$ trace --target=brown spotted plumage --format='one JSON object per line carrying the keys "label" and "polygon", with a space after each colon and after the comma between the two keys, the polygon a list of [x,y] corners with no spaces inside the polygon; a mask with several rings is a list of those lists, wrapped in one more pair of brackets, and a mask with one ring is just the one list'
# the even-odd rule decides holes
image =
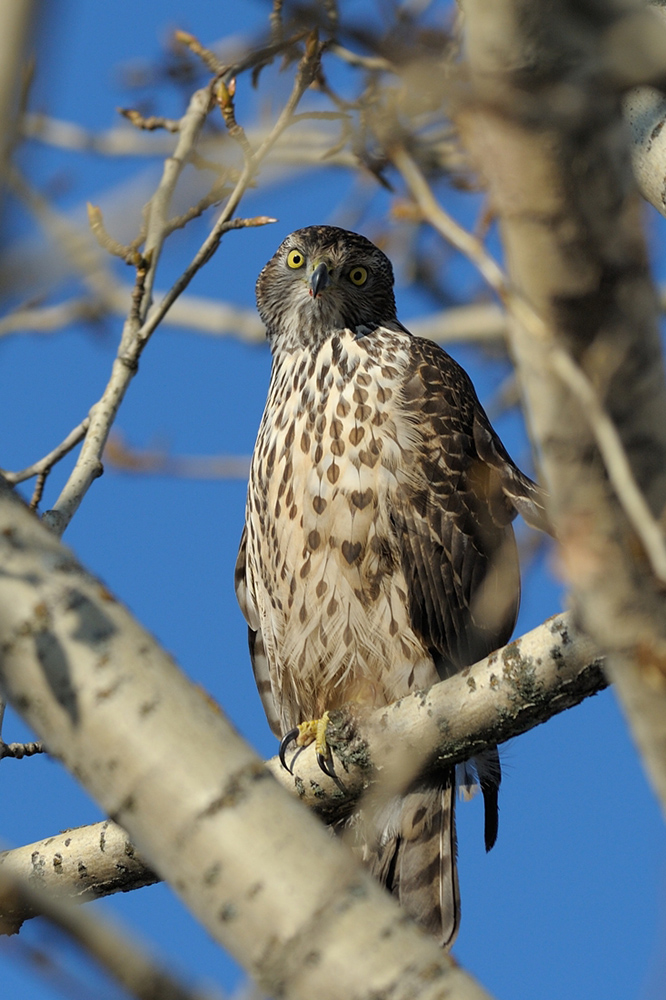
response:
{"label": "brown spotted plumage", "polygon": [[[251,656],[257,684],[271,728],[280,737],[297,725],[349,702],[377,708],[438,681],[483,657],[509,639],[517,613],[520,585],[512,521],[518,511],[533,525],[545,527],[541,491],[515,467],[489,423],[466,373],[437,345],[409,334],[396,318],[391,264],[384,254],[364,237],[329,226],[312,226],[289,235],[257,280],[257,302],[271,342],[273,365],[268,398],[252,461],[245,524],[237,566],[237,594],[249,627]],[[456,935],[460,910],[455,859],[454,772],[446,768],[434,780],[418,782],[386,807],[367,851],[370,867],[414,916],[449,947]],[[498,755],[493,748],[475,762],[486,805],[486,847],[493,845],[497,831]]]}

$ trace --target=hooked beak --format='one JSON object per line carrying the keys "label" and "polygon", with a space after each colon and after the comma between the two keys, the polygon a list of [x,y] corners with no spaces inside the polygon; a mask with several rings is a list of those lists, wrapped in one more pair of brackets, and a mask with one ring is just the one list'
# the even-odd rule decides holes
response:
{"label": "hooked beak", "polygon": [[310,287],[312,297],[316,298],[329,284],[329,273],[326,263],[322,262],[313,271],[310,278]]}

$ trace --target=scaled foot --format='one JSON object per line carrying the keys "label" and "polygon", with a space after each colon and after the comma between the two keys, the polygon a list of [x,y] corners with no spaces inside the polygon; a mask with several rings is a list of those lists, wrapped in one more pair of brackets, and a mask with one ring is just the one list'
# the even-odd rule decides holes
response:
{"label": "scaled foot", "polygon": [[332,756],[326,740],[326,733],[329,721],[329,714],[327,710],[320,718],[303,722],[286,734],[281,741],[279,751],[279,758],[283,766],[288,770],[293,773],[286,761],[286,753],[290,743],[295,742],[297,747],[306,747],[314,741],[317,761],[321,770],[331,778],[335,777],[332,764]]}

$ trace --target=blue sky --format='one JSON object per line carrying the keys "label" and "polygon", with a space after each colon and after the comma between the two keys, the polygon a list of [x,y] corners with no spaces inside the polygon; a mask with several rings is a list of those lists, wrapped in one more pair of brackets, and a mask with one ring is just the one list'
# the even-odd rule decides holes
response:
{"label": "blue sky", "polygon": [[[462,925],[454,955],[497,997],[515,1000],[584,997],[588,1000],[651,1000],[666,993],[666,843],[662,821],[612,693],[606,692],[505,746],[499,841],[489,856],[484,853],[480,802],[458,808]],[[252,681],[243,620],[233,596],[233,568],[243,520],[245,484],[239,481],[201,481],[129,476],[110,471],[92,487],[64,539],[175,656],[190,677],[210,690],[252,744],[266,757],[276,752]],[[103,5],[89,0],[56,0],[41,23],[32,107],[99,132],[117,123],[116,106],[135,104],[149,92],[128,93],[118,67],[157,60],[170,30],[182,26],[209,44],[231,34],[251,34],[265,24],[269,5],[257,2],[209,4],[203,0],[119,0]],[[250,454],[263,407],[270,368],[268,347],[170,329],[159,330],[146,351],[116,425],[135,448],[164,443],[176,454]],[[82,418],[105,386],[120,331],[120,318],[93,329],[79,325],[49,336],[24,334],[0,339],[0,466],[19,469],[47,452]],[[385,223],[391,197],[380,191],[356,217],[359,189],[344,173],[331,169],[256,188],[243,204],[242,213],[276,215],[277,225],[228,234],[213,261],[194,281],[191,293],[251,307],[256,274],[288,232],[311,223],[354,224],[371,236]],[[0,838],[14,847],[102,817],[98,808],[56,762],[43,758],[0,763]],[[86,200],[111,206],[127,196],[139,171],[147,186],[159,176],[159,159],[112,158],[54,150],[35,142],[23,149],[19,160],[35,186],[47,193],[62,212],[81,219]],[[243,974],[190,918],[167,887],[158,886],[94,904],[125,921],[181,969],[233,989]],[[22,932],[23,947],[0,939],[0,980],[10,1000],[51,1000],[64,995],[34,972],[24,949],[53,940],[35,921]],[[566,604],[547,550],[526,567],[519,633],[533,627]],[[35,260],[42,238],[25,215],[12,209],[4,217],[3,261]],[[450,352],[467,367],[487,404],[509,371],[506,362],[453,345]],[[189,260],[206,232],[207,219],[172,238],[159,273],[158,287],[166,287]],[[437,239],[430,239],[429,253],[440,256],[448,285],[460,298],[483,287],[471,270],[455,262]],[[509,413],[496,424],[508,448],[523,467],[529,467],[529,449],[520,418]],[[398,274],[397,299],[402,320],[428,314],[434,304]],[[66,946],[58,945],[64,961],[90,984],[91,996],[115,997]],[[663,223],[650,209],[649,226],[658,277],[666,272]],[[152,88],[155,113],[180,114],[182,99],[173,87]],[[471,225],[479,198],[443,191],[448,206]],[[237,104],[240,121],[263,101],[240,79]],[[47,483],[46,506],[54,501],[69,467],[65,462]],[[56,300],[77,288],[72,278],[57,286],[44,279],[43,292]],[[356,16],[377,12],[373,4],[362,0],[341,5]],[[8,741],[28,735],[12,714],[3,733]],[[12,303],[24,296],[18,267]],[[117,275],[129,282],[129,271],[117,264]]]}

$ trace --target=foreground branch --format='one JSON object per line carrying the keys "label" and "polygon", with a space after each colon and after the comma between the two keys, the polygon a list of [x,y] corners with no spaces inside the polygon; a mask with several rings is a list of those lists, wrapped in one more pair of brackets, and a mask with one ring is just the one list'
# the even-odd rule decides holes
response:
{"label": "foreground branch", "polygon": [[[18,911],[26,910],[45,917],[62,930],[75,942],[130,996],[138,1000],[221,1000],[223,995],[216,991],[192,988],[139,946],[137,941],[113,922],[97,914],[83,913],[78,908],[55,897],[33,881],[24,880],[3,867],[0,871],[0,900],[6,901]],[[0,920],[0,933],[4,929]]]}
{"label": "foreground branch", "polygon": [[[647,515],[630,521],[606,473],[589,403],[558,370],[544,362],[544,345],[524,323],[512,322],[512,347],[529,401],[532,423],[552,501],[551,513],[561,545],[561,564],[570,581],[577,620],[608,657],[606,667],[623,704],[655,788],[666,811],[666,594],[655,568],[655,550],[663,547],[663,533],[649,543],[666,504],[666,389],[658,327],[658,300],[651,283],[641,224],[642,207],[635,188],[619,91],[594,76],[609,35],[618,41],[629,5],[612,3],[595,8],[596,22],[582,35],[572,6],[564,2],[535,6],[527,0],[467,0],[468,54],[476,93],[476,108],[467,115],[468,135],[490,187],[493,204],[499,216],[512,286],[536,309],[562,354],[594,393],[594,411],[603,413],[629,461],[624,485],[639,489]],[[623,49],[627,60],[642,58],[629,37]]]}
{"label": "foreground branch", "polygon": [[0,482],[0,559],[6,571],[0,578],[0,633],[3,643],[0,688],[20,714],[128,835],[156,873],[165,879],[207,930],[237,958],[268,993],[298,1000],[375,997],[480,1000],[488,995],[410,920],[342,845],[272,779],[261,760],[99,581],[87,574],[63,545]]}

